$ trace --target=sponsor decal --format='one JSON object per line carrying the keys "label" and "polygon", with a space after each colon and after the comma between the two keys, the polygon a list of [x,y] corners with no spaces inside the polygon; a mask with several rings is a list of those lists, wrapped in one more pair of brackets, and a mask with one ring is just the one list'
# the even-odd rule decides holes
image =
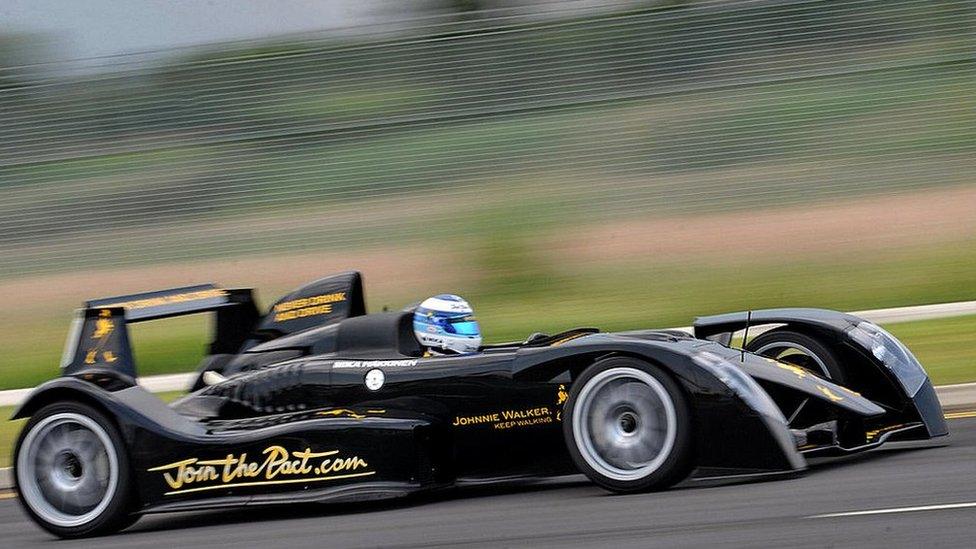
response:
{"label": "sponsor decal", "polygon": [[406,359],[404,360],[338,360],[333,363],[333,368],[338,369],[372,368],[391,367],[408,367],[417,366],[418,359]]}
{"label": "sponsor decal", "polygon": [[537,408],[504,410],[485,414],[469,416],[456,416],[452,422],[452,426],[459,427],[485,425],[490,425],[495,429],[503,430],[520,427],[526,427],[553,423],[556,419],[555,411],[545,405]]}
{"label": "sponsor decal", "polygon": [[221,289],[208,289],[196,291],[135,300],[131,301],[114,303],[102,306],[109,308],[122,307],[128,309],[139,309],[167,305],[214,298],[221,298],[228,295],[226,291]]}
{"label": "sponsor decal", "polygon": [[335,292],[337,293],[324,294],[291,300],[277,304],[273,308],[275,322],[284,322],[296,319],[332,313],[334,303],[346,301],[346,292]]}
{"label": "sponsor decal", "polygon": [[206,460],[191,458],[151,468],[147,472],[159,472],[170,490],[164,495],[175,495],[201,491],[241,487],[297,483],[308,483],[368,476],[375,474],[366,461],[357,455],[345,456],[338,450],[314,452],[309,448],[291,452],[280,445],[266,447],[257,460],[251,460],[247,453],[236,454],[232,453],[223,458]]}
{"label": "sponsor decal", "polygon": [[565,385],[560,384],[558,388],[557,395],[556,405],[558,406],[564,404],[568,398],[568,394],[565,389]]}
{"label": "sponsor decal", "polygon": [[451,424],[456,427],[462,427],[484,425],[490,425],[494,428],[501,430],[550,424],[561,421],[562,407],[568,398],[568,393],[564,384],[560,384],[557,390],[554,408],[547,406],[541,406],[524,409],[512,409],[469,416],[456,416]]}
{"label": "sponsor decal", "polygon": [[556,412],[556,421],[561,421],[561,417],[562,411],[561,406],[566,402],[568,398],[568,394],[565,389],[565,385],[560,384],[557,391],[556,406],[560,408]]}
{"label": "sponsor decal", "polygon": [[838,395],[832,391],[828,387],[821,385],[817,385],[817,389],[832,402],[835,402],[843,400],[842,396]]}
{"label": "sponsor decal", "polygon": [[95,328],[92,333],[91,339],[95,340],[95,344],[86,351],[84,362],[89,365],[94,364],[98,361],[99,354],[105,363],[112,363],[117,360],[112,351],[102,351],[108,345],[109,339],[116,327],[111,317],[111,311],[108,309],[100,309],[95,324]]}
{"label": "sponsor decal", "polygon": [[369,409],[362,412],[358,412],[348,409],[343,408],[339,409],[336,409],[321,411],[316,415],[327,416],[356,419],[364,419],[372,415],[386,414],[386,410],[378,409]]}
{"label": "sponsor decal", "polygon": [[368,371],[365,376],[364,381],[367,388],[371,391],[377,391],[384,385],[385,379],[385,375],[382,370],[374,368]]}
{"label": "sponsor decal", "polygon": [[841,385],[838,385],[839,388],[845,392],[851,395],[859,397],[862,395],[860,393]]}
{"label": "sponsor decal", "polygon": [[[804,379],[810,376],[817,380],[818,376],[812,374],[808,371],[798,366],[767,358],[765,360],[778,367],[794,374],[800,379]],[[817,389],[831,400],[835,402],[843,400],[842,396],[838,395],[825,386],[817,385]],[[854,396],[861,396],[859,393],[841,385],[836,386],[847,394]]]}
{"label": "sponsor decal", "polygon": [[102,339],[106,338],[114,331],[115,325],[111,318],[111,310],[103,309],[99,311],[99,316],[96,320],[96,326],[92,336],[93,339]]}
{"label": "sponsor decal", "polygon": [[765,358],[766,361],[781,369],[786,370],[796,375],[798,378],[803,379],[809,375],[808,371],[800,367],[790,364],[782,362],[769,358]]}

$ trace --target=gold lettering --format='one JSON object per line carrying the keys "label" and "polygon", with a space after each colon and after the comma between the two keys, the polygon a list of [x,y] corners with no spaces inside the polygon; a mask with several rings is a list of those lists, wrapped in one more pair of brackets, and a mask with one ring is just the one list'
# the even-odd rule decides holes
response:
{"label": "gold lettering", "polygon": [[[271,484],[324,480],[335,478],[372,475],[373,471],[360,471],[368,468],[368,463],[358,456],[344,457],[329,457],[339,454],[338,450],[314,452],[308,447],[299,451],[290,452],[282,446],[274,445],[266,448],[262,453],[264,457],[261,462],[249,461],[247,453],[227,455],[223,458],[212,460],[202,460],[191,458],[149,469],[150,472],[162,472],[165,483],[175,493],[255,484],[246,479],[261,478],[256,484]],[[209,484],[202,487],[190,487],[198,484]]]}
{"label": "gold lettering", "polygon": [[325,294],[292,300],[280,303],[274,306],[274,312],[278,313],[288,311],[295,309],[300,309],[319,305],[345,301],[346,297],[346,292],[336,292],[338,293]]}
{"label": "gold lettering", "polygon": [[324,314],[332,313],[332,304],[326,304],[324,305],[314,306],[280,313],[276,313],[274,318],[276,322],[280,322]]}
{"label": "gold lettering", "polygon": [[199,462],[200,467],[192,466],[199,463],[196,458],[191,458],[186,460],[150,469],[149,472],[160,471],[165,471],[169,469],[176,469],[175,473],[164,472],[163,476],[165,481],[172,489],[176,490],[187,484],[196,482],[216,480],[218,477],[216,469],[205,462]]}
{"label": "gold lettering", "polygon": [[103,306],[107,308],[122,307],[128,309],[138,309],[199,300],[222,297],[227,296],[227,291],[220,289],[210,289],[178,294],[168,295],[125,302],[119,302]]}
{"label": "gold lettering", "polygon": [[511,410],[503,411],[502,414],[503,418],[507,420],[516,419],[520,419],[544,416],[550,413],[548,408],[544,407],[524,410]]}
{"label": "gold lettering", "polygon": [[[456,427],[485,424],[490,424],[497,429],[505,429],[513,427],[519,427],[552,423],[554,419],[552,410],[546,406],[519,410],[504,410],[500,412],[471,416],[456,416],[451,425]],[[560,421],[558,410],[554,421]]]}
{"label": "gold lettering", "polygon": [[346,300],[346,292],[337,292],[335,293],[325,294],[296,299],[280,303],[274,306],[273,311],[275,314],[274,318],[276,322],[282,322],[312,316],[327,314],[331,313],[333,309],[333,303],[341,302]]}
{"label": "gold lettering", "polygon": [[460,416],[455,417],[453,424],[454,426],[458,426],[489,423],[496,422],[500,420],[498,413],[493,413],[483,415],[462,417]]}

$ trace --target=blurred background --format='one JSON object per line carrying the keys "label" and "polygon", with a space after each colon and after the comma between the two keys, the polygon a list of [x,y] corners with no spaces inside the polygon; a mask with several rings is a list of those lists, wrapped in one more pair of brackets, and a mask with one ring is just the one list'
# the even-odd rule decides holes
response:
{"label": "blurred background", "polygon": [[[54,376],[73,309],[86,299],[212,281],[228,287],[255,286],[264,305],[303,282],[346,268],[364,271],[369,309],[398,308],[438,292],[460,293],[473,303],[489,341],[521,339],[529,333],[586,325],[615,329],[689,325],[695,315],[774,306],[811,306],[851,310],[976,299],[976,5],[967,0],[544,1],[499,0],[158,2],[6,0],[0,6],[0,305],[0,389],[27,387]],[[940,383],[976,380],[972,356],[976,317],[894,325]],[[203,317],[136,325],[134,337],[141,375],[188,371],[201,358],[208,336]]]}

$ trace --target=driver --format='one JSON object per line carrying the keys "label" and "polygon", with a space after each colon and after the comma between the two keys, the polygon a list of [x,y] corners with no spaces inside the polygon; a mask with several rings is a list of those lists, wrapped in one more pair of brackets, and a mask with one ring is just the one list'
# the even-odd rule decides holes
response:
{"label": "driver", "polygon": [[419,342],[428,350],[429,354],[458,354],[478,352],[482,339],[479,325],[468,302],[456,295],[448,294],[441,294],[425,300],[415,309],[413,320],[414,332]]}

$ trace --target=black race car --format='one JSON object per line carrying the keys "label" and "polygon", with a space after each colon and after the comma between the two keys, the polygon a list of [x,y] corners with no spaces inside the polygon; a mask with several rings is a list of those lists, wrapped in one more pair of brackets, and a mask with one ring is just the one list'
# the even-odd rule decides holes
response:
{"label": "black race car", "polygon": [[[293,292],[260,316],[249,290],[225,290],[209,285],[90,301],[80,313],[65,353],[63,376],[38,387],[14,417],[30,418],[15,448],[15,474],[19,500],[38,525],[61,537],[75,537],[117,531],[147,513],[258,504],[379,499],[470,484],[583,473],[608,491],[632,492],[662,489],[686,479],[791,474],[805,469],[808,456],[836,456],[867,450],[888,441],[929,439],[949,433],[934,389],[914,355],[881,328],[851,315],[815,309],[778,309],[698,318],[694,337],[681,331],[655,330],[606,334],[587,327],[553,335],[535,334],[524,342],[484,346],[475,354],[426,357],[413,332],[411,311],[366,314],[360,274],[353,272],[325,278]],[[192,393],[168,406],[138,385],[126,327],[128,323],[204,311],[214,312],[214,337]],[[752,333],[743,350],[729,347],[733,333],[748,328]]]}

